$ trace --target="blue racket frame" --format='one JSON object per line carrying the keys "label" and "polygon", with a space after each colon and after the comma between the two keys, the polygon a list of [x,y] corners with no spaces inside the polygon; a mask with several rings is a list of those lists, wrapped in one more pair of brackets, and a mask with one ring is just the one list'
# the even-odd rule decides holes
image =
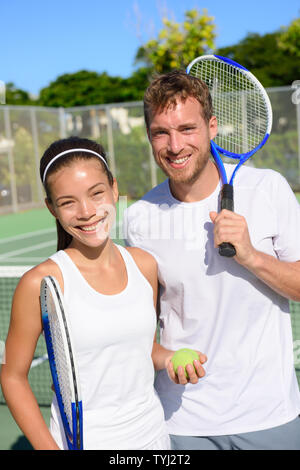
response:
{"label": "blue racket frame", "polygon": [[[221,176],[223,184],[228,184],[232,185],[235,175],[239,168],[261,148],[262,148],[268,139],[270,134],[267,133],[261,143],[254,149],[247,153],[239,155],[226,151],[220,147],[212,140],[210,141],[211,149],[211,153],[220,171]],[[219,152],[227,157],[232,158],[239,160],[239,162],[235,168],[233,172],[229,182],[228,181],[224,165],[222,160],[219,154]]]}
{"label": "blue racket frame", "polygon": [[[211,145],[211,153],[214,159],[217,164],[220,171],[223,184],[228,184],[232,185],[236,173],[239,168],[243,164],[256,153],[259,149],[263,147],[271,134],[267,132],[264,138],[257,147],[253,149],[249,152],[242,154],[237,154],[226,150],[222,148],[212,140],[210,141]],[[229,182],[228,181],[223,162],[218,152],[227,157],[232,158],[239,160],[239,162],[235,168],[232,174],[231,178]],[[251,73],[247,68],[238,63],[231,59],[218,55],[214,54],[213,56],[222,61],[247,72]],[[197,59],[196,59],[190,63],[186,69],[186,73],[189,74],[190,70]],[[257,79],[251,74],[257,83],[259,83]],[[272,127],[272,120],[271,125]]]}
{"label": "blue racket frame", "polygon": [[[232,185],[236,173],[239,168],[243,164],[256,153],[259,149],[263,147],[271,134],[267,133],[264,138],[257,147],[253,149],[249,152],[242,154],[237,154],[226,150],[217,145],[212,139],[211,142],[211,151],[212,155],[216,162],[220,170],[223,184],[228,184]],[[232,174],[230,181],[228,182],[223,162],[218,153],[219,152],[230,158],[238,159],[239,161]],[[249,73],[249,70],[243,66],[236,62],[231,59],[217,55],[213,55],[217,58],[227,63],[243,70]]]}
{"label": "blue racket frame", "polygon": [[[210,142],[211,153],[218,167],[223,185],[221,193],[221,209],[234,210],[233,191],[233,181],[237,171],[245,162],[261,148],[262,148],[268,139],[269,138],[272,126],[272,111],[270,102],[261,84],[251,72],[246,68],[234,61],[225,57],[217,55],[197,57],[190,63],[186,69],[186,73],[189,74],[194,65],[201,61],[210,60],[215,60],[224,62],[242,71],[241,73],[251,78],[252,83],[255,83],[262,93],[268,113],[269,120],[265,135],[261,142],[253,149],[248,152],[240,154],[234,153],[220,147],[217,143],[212,140]],[[218,152],[227,157],[237,159],[239,161],[231,175],[230,181],[228,182],[224,164]],[[219,250],[220,255],[228,257],[233,257],[236,253],[235,248],[229,243],[225,242],[220,245]]]}
{"label": "blue racket frame", "polygon": [[[53,343],[50,329],[49,318],[47,312],[42,312],[42,320],[50,368],[54,388],[65,433],[67,444],[69,450],[83,450],[83,442],[82,438],[83,434],[83,424],[82,401],[79,401],[77,407],[75,402],[71,402],[73,428],[71,431],[65,412],[60,389],[57,372],[53,347]],[[80,436],[80,441],[78,442],[77,436]]]}

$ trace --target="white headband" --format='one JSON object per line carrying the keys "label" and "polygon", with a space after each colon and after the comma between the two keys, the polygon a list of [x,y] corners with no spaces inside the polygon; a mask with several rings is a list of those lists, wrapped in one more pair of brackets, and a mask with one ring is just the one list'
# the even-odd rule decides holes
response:
{"label": "white headband", "polygon": [[60,153],[57,155],[49,162],[44,171],[43,178],[43,184],[44,184],[46,176],[47,173],[50,167],[54,162],[56,160],[60,157],[66,154],[74,152],[82,152],[91,153],[95,155],[102,160],[105,165],[107,168],[108,170],[108,166],[106,161],[103,156],[102,156],[98,153],[92,150],[80,148],[73,148],[75,149],[70,149]]}

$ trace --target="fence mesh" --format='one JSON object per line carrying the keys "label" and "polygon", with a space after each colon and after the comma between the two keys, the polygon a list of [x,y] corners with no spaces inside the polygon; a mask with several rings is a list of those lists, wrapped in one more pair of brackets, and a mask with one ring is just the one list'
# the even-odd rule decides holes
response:
{"label": "fence mesh", "polygon": [[[140,198],[147,191],[165,178],[154,162],[150,146],[148,142],[144,124],[142,102],[127,103],[62,109],[18,106],[0,106],[0,212],[11,212],[43,205],[43,191],[39,176],[39,160],[47,146],[55,140],[72,135],[82,136],[100,142],[107,151],[111,168],[119,183],[120,194],[132,199]],[[299,104],[294,104],[292,98],[293,90],[290,86],[267,90],[272,104],[274,118],[272,132],[268,142],[251,160],[251,165],[260,168],[271,168],[280,172],[285,176],[294,190],[300,190],[300,119]]]}

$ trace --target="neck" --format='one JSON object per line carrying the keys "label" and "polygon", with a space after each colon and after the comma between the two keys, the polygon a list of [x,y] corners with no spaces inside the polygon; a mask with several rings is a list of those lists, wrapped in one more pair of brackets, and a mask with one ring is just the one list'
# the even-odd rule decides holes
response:
{"label": "neck", "polygon": [[73,239],[70,245],[66,250],[70,256],[76,263],[80,265],[84,265],[87,263],[94,263],[103,265],[101,266],[109,265],[115,252],[112,240],[108,237],[101,246],[97,247],[90,247],[80,243]]}
{"label": "neck", "polygon": [[184,202],[196,202],[204,199],[211,195],[215,190],[219,183],[220,177],[219,172],[215,164],[210,160],[209,160],[196,180],[192,182],[178,182],[170,179],[169,183],[171,192],[174,197],[178,200]]}

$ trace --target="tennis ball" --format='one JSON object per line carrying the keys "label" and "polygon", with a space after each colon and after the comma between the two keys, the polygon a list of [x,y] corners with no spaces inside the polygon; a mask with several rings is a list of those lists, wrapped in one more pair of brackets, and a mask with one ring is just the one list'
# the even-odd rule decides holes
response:
{"label": "tennis ball", "polygon": [[195,360],[199,360],[199,355],[194,350],[186,348],[182,348],[175,352],[171,359],[176,375],[177,373],[179,365],[180,366],[184,367],[186,377],[189,377],[185,368],[187,364],[189,364],[193,365],[193,361]]}

